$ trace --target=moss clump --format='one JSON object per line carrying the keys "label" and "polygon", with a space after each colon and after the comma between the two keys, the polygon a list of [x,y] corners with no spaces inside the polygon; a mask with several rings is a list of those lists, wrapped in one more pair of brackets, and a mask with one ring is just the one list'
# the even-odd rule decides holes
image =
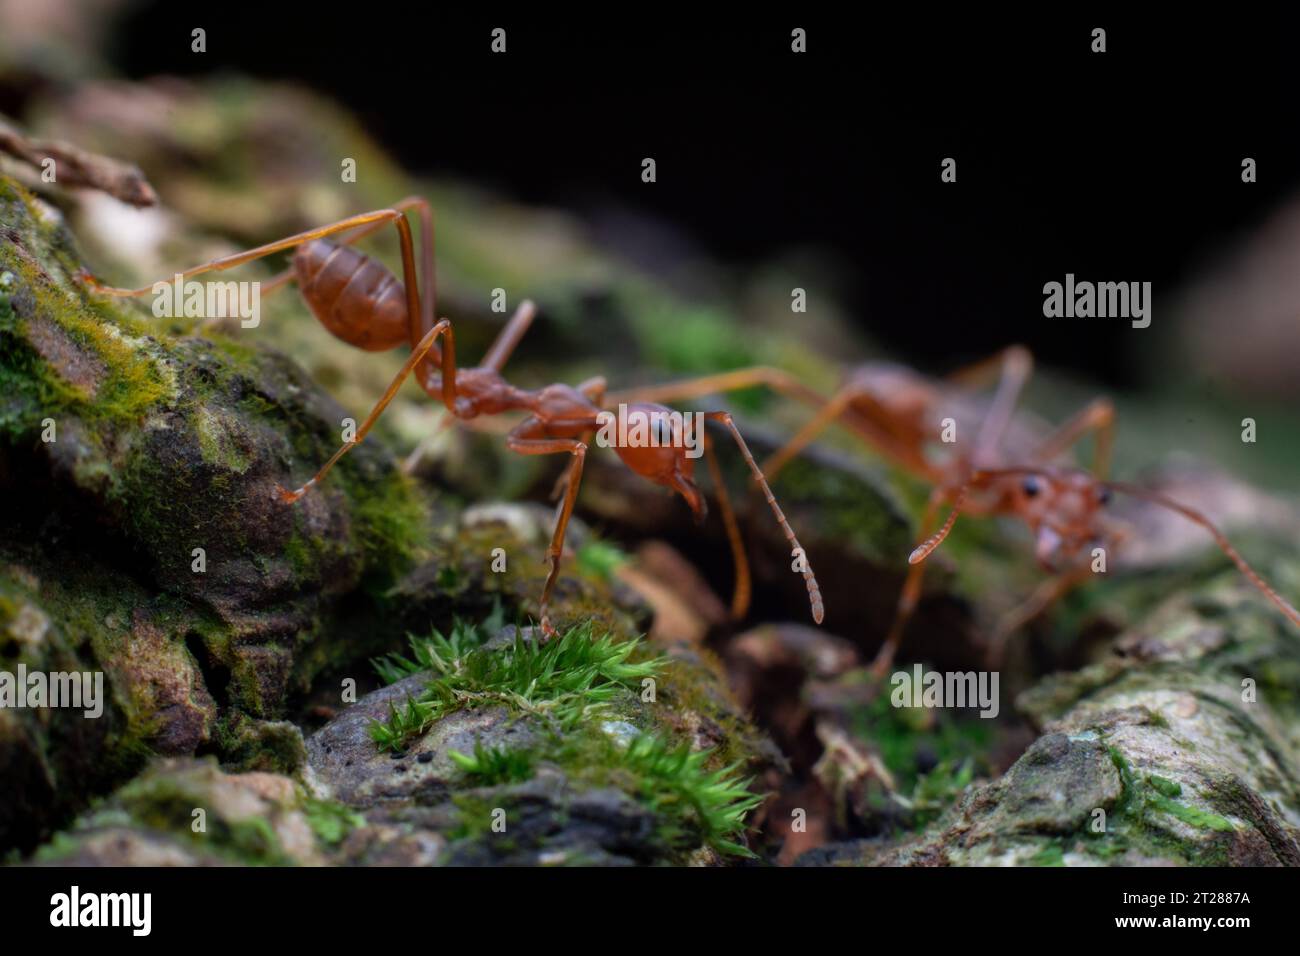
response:
{"label": "moss clump", "polygon": [[629,560],[627,554],[621,549],[610,543],[591,538],[585,542],[577,551],[575,562],[579,572],[602,581],[608,581],[612,579],[617,570]]}
{"label": "moss clump", "polygon": [[200,776],[158,774],[140,777],[118,791],[112,803],[126,812],[135,824],[146,828],[184,836],[198,847],[248,865],[287,865],[294,862],[284,850],[270,820],[259,814],[235,817],[221,813],[212,803],[212,795]]}
{"label": "moss clump", "polygon": [[611,756],[609,762],[597,763],[614,783],[626,774],[625,788],[655,813],[661,821],[659,835],[670,847],[682,849],[703,843],[721,853],[752,858],[756,855],[735,840],[744,831],[747,814],[762,803],[762,797],[752,794],[748,789],[752,781],[738,777],[738,766],[734,764],[709,771],[710,750],[693,751],[688,743],[672,744],[655,734],[642,734]]}
{"label": "moss clump", "polygon": [[1029,859],[1029,865],[1043,867],[1064,867],[1064,850],[1059,842],[1053,841],[1045,844]]}
{"label": "moss clump", "polygon": [[[486,635],[499,631],[504,618],[499,609],[480,626],[459,622],[447,633],[412,641],[411,657],[386,657],[375,662],[380,675],[389,682],[428,672],[427,688],[403,707],[391,707],[388,720],[371,726],[379,747],[395,751],[444,716],[462,708],[505,705],[533,729],[534,742],[525,747],[489,747],[477,741],[473,754],[453,752],[451,758],[477,790],[454,798],[463,819],[454,838],[481,836],[493,809],[510,805],[513,786],[530,782],[544,766],[558,772],[571,794],[611,787],[631,797],[656,819],[654,842],[676,859],[704,845],[727,855],[750,855],[739,840],[747,813],[761,802],[740,776],[741,759],[727,760],[718,748],[696,746],[691,714],[718,713],[717,703],[704,700],[688,665],[652,654],[638,641],[598,637],[590,624],[575,627],[543,646],[515,638],[512,644],[486,643]],[[652,681],[658,702],[647,696],[642,683]],[[724,731],[728,746],[742,746]],[[480,790],[503,788],[486,798]],[[686,708],[688,698],[702,711]],[[503,849],[494,833],[494,850]],[[748,739],[739,726],[739,741]]]}
{"label": "moss clump", "polygon": [[1180,858],[1201,865],[1213,865],[1224,861],[1227,851],[1222,845],[1212,844],[1208,847],[1200,847],[1177,840],[1152,814],[1167,814],[1192,827],[1226,833],[1236,832],[1237,827],[1224,817],[1172,799],[1182,793],[1181,784],[1153,774],[1140,781],[1123,753],[1115,746],[1106,749],[1120,776],[1122,793],[1117,805],[1118,826],[1102,835],[1088,833],[1094,838],[1084,845],[1094,854],[1103,858],[1132,849],[1144,854]]}
{"label": "moss clump", "polygon": [[351,831],[365,824],[365,818],[354,810],[336,802],[314,798],[309,798],[303,801],[301,809],[309,825],[319,841],[329,846],[340,845]]}
{"label": "moss clump", "polygon": [[1147,777],[1147,783],[1160,794],[1164,797],[1169,798],[1173,798],[1181,795],[1182,790],[1181,785],[1166,778],[1155,775],[1151,775]]}
{"label": "moss clump", "polygon": [[1221,816],[1163,797],[1148,798],[1148,807],[1154,811],[1167,813],[1187,824],[1202,829],[1209,829],[1221,832],[1234,832],[1237,828],[1232,822]]}
{"label": "moss clump", "polygon": [[416,490],[414,482],[400,472],[392,471],[380,479],[362,483],[354,479],[347,482],[356,532],[356,545],[364,558],[368,579],[384,584],[391,583],[403,571],[409,568],[426,543],[429,519],[427,506]]}
{"label": "moss clump", "polygon": [[[149,339],[143,325],[106,306],[88,305],[85,298],[64,292],[41,266],[62,267],[69,276],[76,272],[65,233],[41,223],[32,198],[16,185],[13,193],[23,201],[9,200],[0,209],[0,221],[17,226],[15,242],[0,243],[0,347],[5,357],[0,378],[10,413],[0,423],[17,436],[32,431],[43,418],[70,415],[95,423],[134,423],[174,392],[158,348]],[[74,355],[81,378],[71,382],[33,345],[32,328],[48,353]]]}
{"label": "moss clump", "polygon": [[[738,840],[745,829],[745,817],[764,799],[750,792],[751,780],[740,778],[738,765],[714,766],[714,753],[711,749],[693,750],[688,742],[673,743],[660,733],[641,733],[626,741],[586,725],[568,734],[550,733],[536,746],[525,750],[476,747],[475,755],[453,754],[453,758],[477,785],[488,786],[528,781],[542,763],[561,770],[569,780],[584,788],[613,787],[624,792],[654,814],[657,821],[655,840],[668,852],[682,855],[702,845],[727,855],[751,858],[755,855]],[[475,835],[491,810],[480,794],[456,802],[462,818],[455,836]]]}
{"label": "moss clump", "polygon": [[480,742],[476,742],[473,755],[468,755],[452,750],[449,755],[458,766],[479,785],[490,786],[527,780],[533,776],[535,769],[535,755],[527,750],[518,750],[501,747],[484,747]]}
{"label": "moss clump", "polygon": [[524,641],[517,631],[513,646],[504,652],[480,647],[484,636],[479,629],[459,621],[449,637],[435,631],[428,639],[411,641],[412,655],[409,659],[390,657],[379,663],[381,675],[389,679],[428,670],[434,675],[422,694],[409,698],[404,708],[391,707],[389,720],[372,726],[373,737],[382,748],[396,751],[438,719],[458,709],[485,704],[505,704],[516,710],[549,715],[564,726],[572,726],[660,669],[660,660],[629,661],[637,642],[615,640],[611,635],[595,638],[591,624],[573,628],[545,645]]}

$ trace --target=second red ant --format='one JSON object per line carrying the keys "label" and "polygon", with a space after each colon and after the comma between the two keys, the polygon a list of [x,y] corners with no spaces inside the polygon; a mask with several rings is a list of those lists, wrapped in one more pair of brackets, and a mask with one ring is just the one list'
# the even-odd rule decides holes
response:
{"label": "second red ant", "polygon": [[[1040,566],[1055,575],[998,623],[989,646],[990,664],[999,662],[1004,643],[1013,633],[1091,575],[1094,548],[1111,551],[1122,544],[1129,531],[1108,516],[1107,507],[1116,491],[1146,500],[1202,526],[1243,575],[1298,628],[1300,613],[1253,569],[1211,520],[1200,512],[1151,489],[1108,479],[1115,420],[1114,405],[1107,399],[1094,400],[1046,436],[1030,442],[1020,458],[1004,448],[1020,394],[1033,371],[1030,353],[1017,345],[956,374],[945,383],[936,383],[900,366],[878,362],[852,370],[836,394],[828,399],[777,368],[754,367],[611,395],[611,401],[649,401],[694,398],[762,385],[818,409],[812,419],[781,449],[761,466],[769,479],[831,424],[840,423],[903,469],[932,486],[920,527],[921,540],[912,553],[893,621],[872,667],[880,675],[890,667],[906,626],[918,603],[926,559],[942,544],[960,514],[1018,517],[1029,526]],[[997,384],[988,406],[963,426],[976,434],[973,442],[943,442],[945,424],[971,388],[991,381]],[[1061,457],[1088,434],[1095,435],[1093,471],[1062,464]],[[937,531],[933,527],[945,503],[951,511]],[[953,453],[937,458],[931,449],[952,447]]]}

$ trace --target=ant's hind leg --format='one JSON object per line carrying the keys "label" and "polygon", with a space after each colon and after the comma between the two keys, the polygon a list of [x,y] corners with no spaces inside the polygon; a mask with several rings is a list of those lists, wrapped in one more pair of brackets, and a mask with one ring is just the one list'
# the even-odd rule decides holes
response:
{"label": "ant's hind leg", "polygon": [[363,440],[416,366],[434,346],[437,338],[444,333],[450,333],[450,321],[444,320],[433,327],[417,345],[365,420],[358,429],[354,438],[344,443],[316,474],[303,485],[292,491],[277,487],[277,494],[284,503],[291,504],[300,499],[310,487],[322,481],[337,462],[350,450]]}
{"label": "ant's hind leg", "polygon": [[[421,220],[420,288],[423,311],[420,335],[411,341],[413,347],[433,323],[432,317],[436,312],[436,300],[435,277],[433,265],[433,235],[432,214],[428,202],[421,197],[409,197],[393,204],[392,209],[403,212],[416,207]],[[261,295],[264,297],[288,285],[296,279],[296,271],[292,266],[261,283]],[[339,242],[345,245],[353,245],[387,225],[388,220],[379,220],[357,228],[347,235],[340,235]]]}
{"label": "ant's hind leg", "polygon": [[[402,251],[403,277],[409,315],[414,317],[422,314],[419,289],[416,283],[416,270],[413,243],[410,227],[403,212],[393,208],[387,208],[354,216],[241,252],[214,259],[179,273],[182,280],[215,271],[222,271],[317,240],[367,227],[391,223],[397,228]],[[135,289],[113,287],[102,284],[84,269],[78,276],[93,292],[110,297],[135,297],[151,294],[159,282],[173,282],[175,275]],[[271,281],[285,282],[282,275]]]}

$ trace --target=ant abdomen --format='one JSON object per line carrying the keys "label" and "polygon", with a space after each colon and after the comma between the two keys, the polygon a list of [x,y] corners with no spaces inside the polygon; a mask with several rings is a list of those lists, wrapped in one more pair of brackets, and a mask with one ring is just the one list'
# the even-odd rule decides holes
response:
{"label": "ant abdomen", "polygon": [[408,336],[408,313],[404,287],[394,274],[381,263],[349,246],[319,239],[301,245],[293,257],[293,265],[302,296],[317,319],[335,336],[353,346],[370,351],[386,351],[403,344]]}

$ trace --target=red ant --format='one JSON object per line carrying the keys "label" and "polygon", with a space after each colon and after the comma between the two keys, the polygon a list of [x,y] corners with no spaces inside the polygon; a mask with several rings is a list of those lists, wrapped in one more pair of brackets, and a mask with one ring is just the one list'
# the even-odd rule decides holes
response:
{"label": "red ant", "polygon": [[[511,451],[525,455],[570,454],[573,461],[558,487],[564,490],[547,556],[550,564],[540,603],[540,625],[544,638],[556,634],[549,618],[549,602],[558,575],[567,525],[576,501],[589,440],[606,423],[605,380],[597,376],[574,387],[558,383],[534,390],[513,387],[502,377],[502,369],[534,319],[537,310],[529,300],[520,305],[476,368],[456,368],[453,325],[447,318],[437,321],[432,209],[424,198],[410,197],[388,208],[355,216],[191,268],[181,278],[227,269],[293,248],[292,267],[262,286],[265,293],[297,280],[304,303],[327,330],[349,344],[368,351],[388,351],[409,340],[412,353],[356,433],[303,485],[292,492],[277,486],[276,493],[285,504],[296,502],[324,477],[345,453],[363,440],[411,373],[429,396],[440,398],[452,416],[461,421],[521,410],[528,414],[505,439]],[[700,522],[706,514],[705,498],[696,484],[681,416],[658,403],[626,403],[628,420],[639,415],[656,441],[614,443],[618,456],[634,473],[681,494]],[[825,615],[820,590],[804,552],[729,412],[703,412],[703,418],[721,423],[731,434],[796,556],[796,567],[805,579],[814,621],[820,623]],[[400,281],[387,267],[349,246],[391,222],[400,238],[403,277]],[[743,605],[748,578],[737,530],[711,456],[709,460],[737,564],[737,606]],[[125,289],[106,287],[84,272],[82,279],[106,296],[142,296],[155,288]],[[418,286],[412,232],[405,214],[414,209],[421,226]],[[708,436],[698,435],[706,454],[711,455]],[[350,233],[340,243],[327,237]]]}
{"label": "red ant", "polygon": [[[960,513],[1016,516],[1025,521],[1034,537],[1038,564],[1055,575],[997,625],[989,648],[990,660],[996,663],[1009,636],[1090,576],[1094,548],[1118,547],[1129,534],[1105,513],[1115,491],[1158,504],[1205,528],[1232,562],[1293,624],[1300,628],[1300,614],[1249,565],[1208,517],[1157,492],[1134,485],[1107,480],[1116,414],[1110,400],[1096,399],[1049,434],[1033,443],[1022,465],[1009,460],[1002,446],[1011,426],[1019,396],[1033,369],[1029,351],[1016,345],[953,376],[948,384],[940,386],[900,366],[873,363],[853,370],[835,395],[827,399],[777,368],[755,367],[613,395],[611,401],[691,398],[762,385],[818,408],[816,415],[761,468],[773,480],[782,467],[833,422],[844,425],[899,466],[931,483],[932,489],[921,523],[921,543],[913,550],[892,625],[872,667],[878,675],[888,670],[919,597],[925,559],[944,541]],[[978,421],[973,444],[952,441],[953,453],[939,460],[930,455],[931,447],[943,446],[944,418],[969,406],[953,386],[968,388],[993,377],[998,382],[992,400]],[[1053,464],[1089,433],[1095,433],[1093,472]],[[939,509],[948,502],[953,508],[941,527],[931,534]]]}

